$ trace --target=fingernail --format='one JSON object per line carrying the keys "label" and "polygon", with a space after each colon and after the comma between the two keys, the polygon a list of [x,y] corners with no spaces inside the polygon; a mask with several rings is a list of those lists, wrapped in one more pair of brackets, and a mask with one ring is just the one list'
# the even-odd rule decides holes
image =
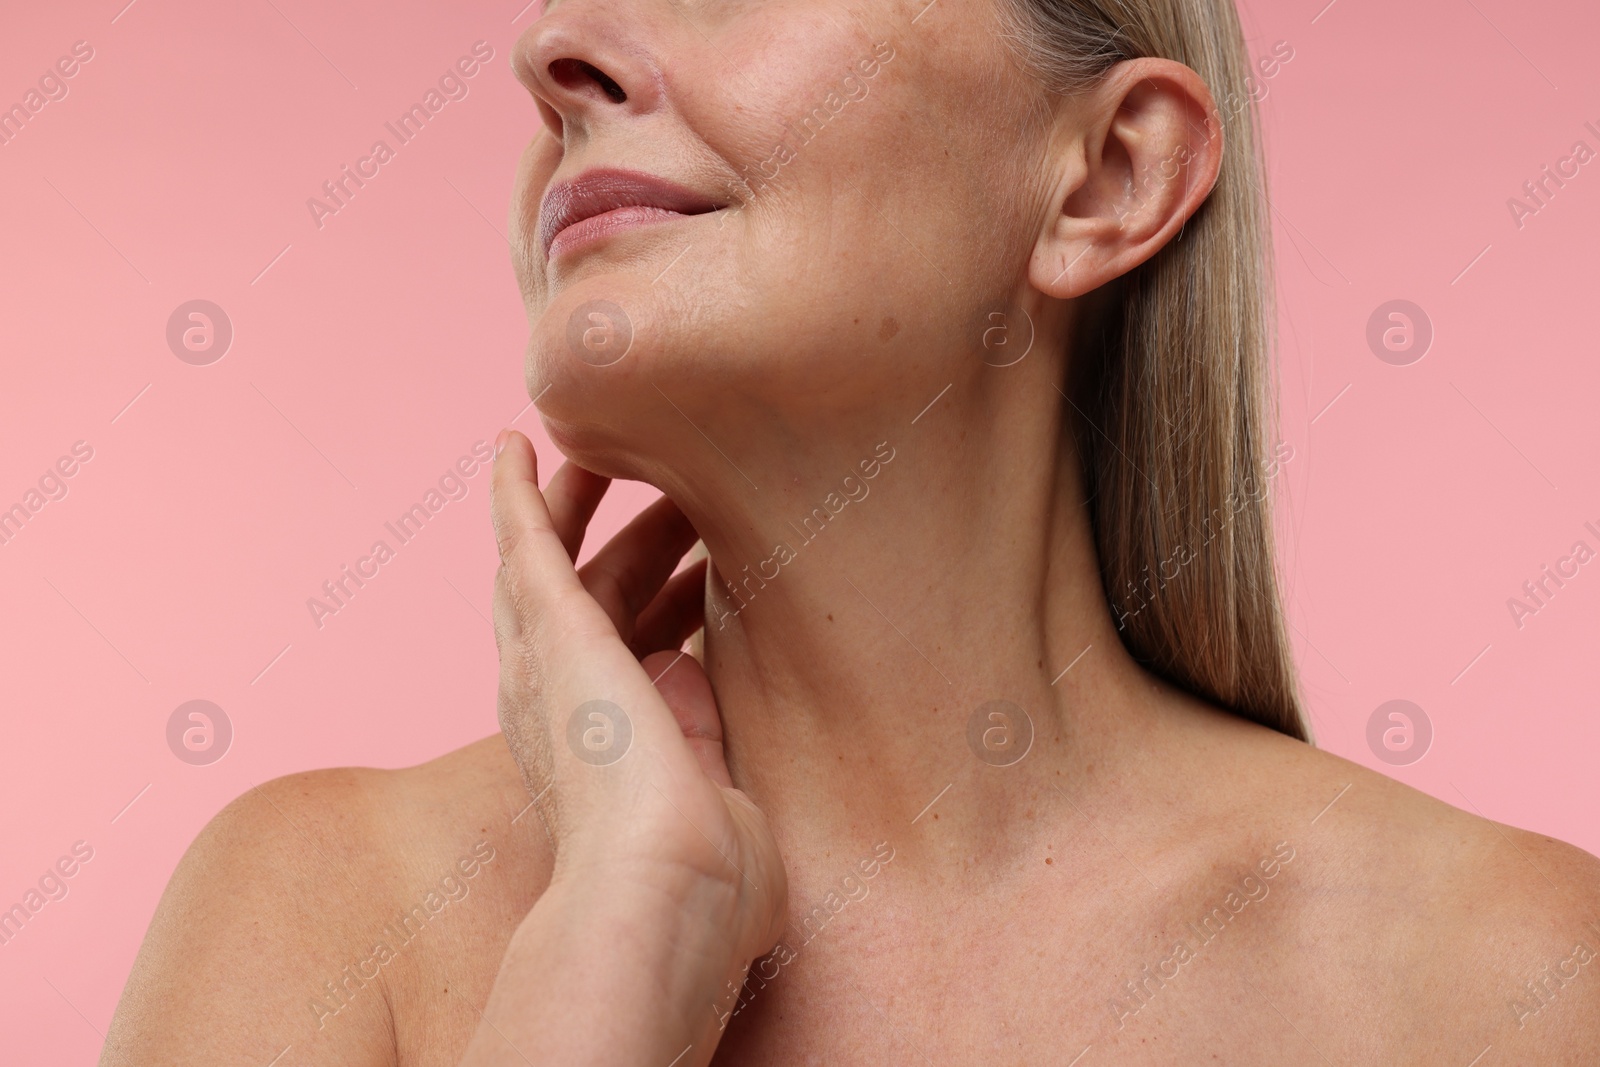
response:
{"label": "fingernail", "polygon": [[510,431],[504,428],[497,436],[494,449],[494,454],[497,458],[503,451]]}

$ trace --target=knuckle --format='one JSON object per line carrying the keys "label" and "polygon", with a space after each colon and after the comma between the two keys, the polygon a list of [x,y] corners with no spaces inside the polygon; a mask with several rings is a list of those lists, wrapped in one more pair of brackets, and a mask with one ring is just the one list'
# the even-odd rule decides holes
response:
{"label": "knuckle", "polygon": [[520,541],[520,532],[516,523],[497,507],[491,514],[492,527],[499,555],[502,561],[507,561],[513,556]]}
{"label": "knuckle", "polygon": [[504,566],[496,574],[491,612],[492,622],[497,648],[503,651],[504,645],[509,641],[519,638],[525,630],[523,620],[517,612],[508,583],[504,576]]}
{"label": "knuckle", "polygon": [[520,635],[526,635],[536,630],[538,623],[538,613],[532,588],[524,576],[513,566],[509,570],[503,586],[505,598],[518,625]]}
{"label": "knuckle", "polygon": [[519,632],[503,634],[498,641],[498,650],[502,671],[502,689],[508,682],[525,681],[536,677],[540,667],[536,643],[530,640],[530,632],[526,629],[519,629]]}
{"label": "knuckle", "polygon": [[509,654],[502,657],[500,682],[497,698],[497,715],[502,731],[512,740],[525,744],[540,733],[543,720],[541,695],[545,687],[541,683],[536,665],[531,662],[521,642],[511,642]]}

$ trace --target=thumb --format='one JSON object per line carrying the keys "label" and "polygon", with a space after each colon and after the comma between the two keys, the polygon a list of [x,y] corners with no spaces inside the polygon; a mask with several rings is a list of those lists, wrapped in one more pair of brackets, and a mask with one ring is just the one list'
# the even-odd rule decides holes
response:
{"label": "thumb", "polygon": [[711,685],[701,665],[694,657],[683,651],[660,651],[647,656],[640,663],[671,711],[685,739],[705,774],[719,785],[732,788],[731,778],[725,761],[722,726]]}

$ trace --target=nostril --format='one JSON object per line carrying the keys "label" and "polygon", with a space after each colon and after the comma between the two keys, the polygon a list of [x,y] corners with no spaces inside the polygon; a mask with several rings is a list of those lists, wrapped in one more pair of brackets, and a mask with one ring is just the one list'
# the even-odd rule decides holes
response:
{"label": "nostril", "polygon": [[550,64],[549,71],[553,80],[565,89],[580,91],[588,84],[597,85],[612,103],[626,102],[627,95],[620,85],[598,68],[584,61],[569,58],[557,60]]}

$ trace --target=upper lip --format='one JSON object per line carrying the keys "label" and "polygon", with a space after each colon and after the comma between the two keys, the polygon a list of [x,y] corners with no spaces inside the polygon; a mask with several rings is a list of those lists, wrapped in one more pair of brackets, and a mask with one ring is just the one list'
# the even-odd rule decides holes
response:
{"label": "upper lip", "polygon": [[689,189],[645,173],[618,169],[592,169],[572,180],[553,184],[543,197],[539,217],[539,237],[546,256],[555,237],[568,226],[599,214],[625,207],[653,207],[688,215],[705,213],[725,206]]}

